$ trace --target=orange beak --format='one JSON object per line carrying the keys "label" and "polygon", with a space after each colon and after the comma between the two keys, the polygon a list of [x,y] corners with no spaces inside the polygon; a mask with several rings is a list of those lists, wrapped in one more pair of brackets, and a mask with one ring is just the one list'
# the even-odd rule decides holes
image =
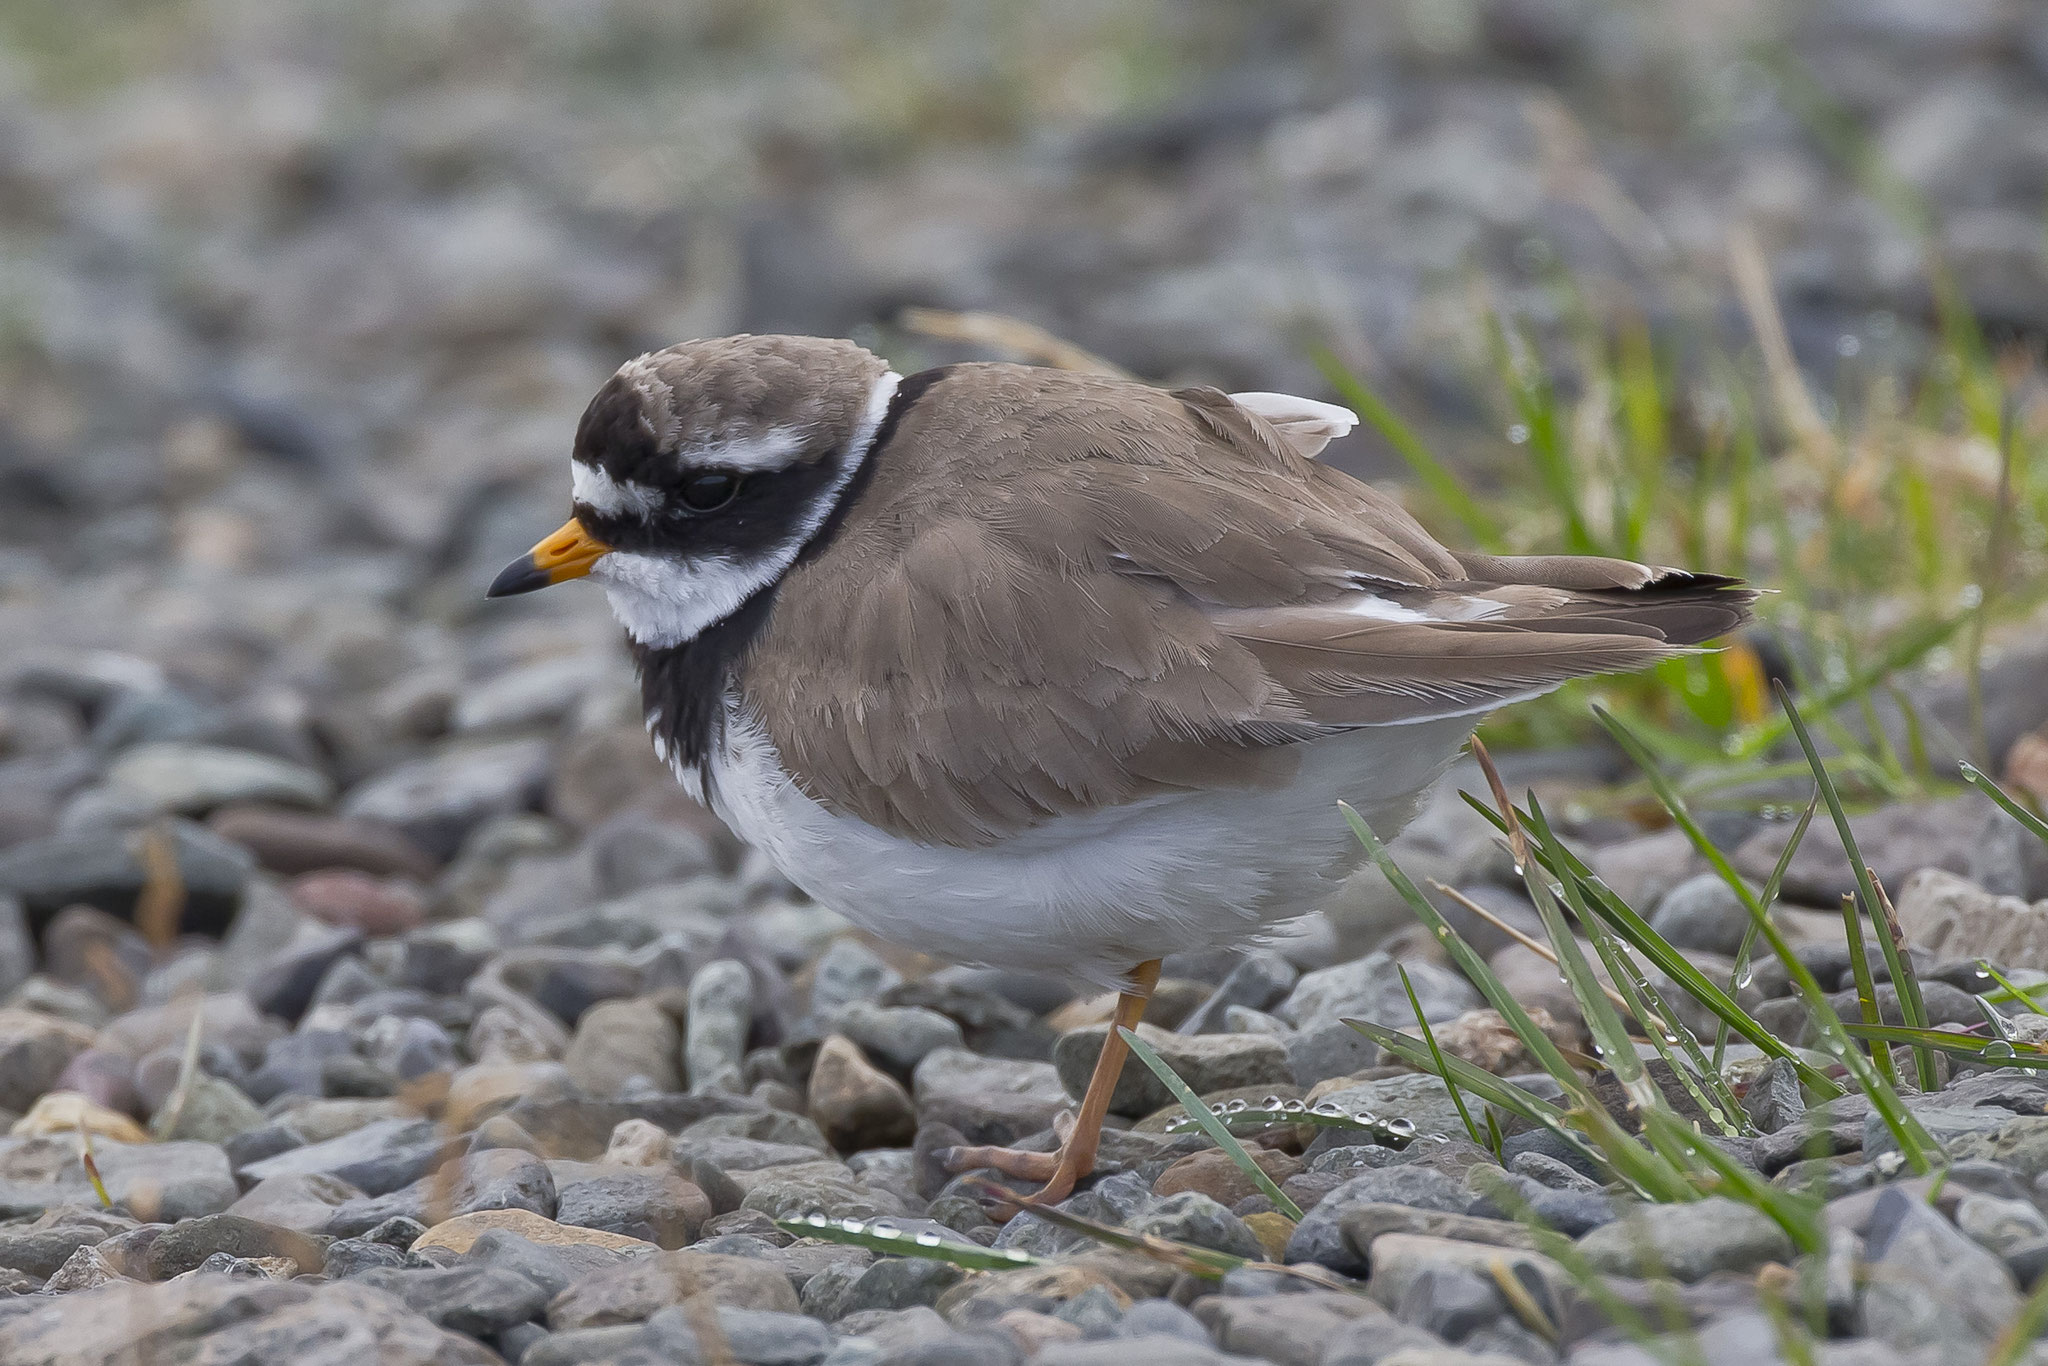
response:
{"label": "orange beak", "polygon": [[488,598],[499,598],[531,592],[551,585],[587,575],[599,559],[611,552],[611,547],[591,537],[579,522],[573,518],[540,542],[526,555],[512,562],[494,579],[484,595]]}

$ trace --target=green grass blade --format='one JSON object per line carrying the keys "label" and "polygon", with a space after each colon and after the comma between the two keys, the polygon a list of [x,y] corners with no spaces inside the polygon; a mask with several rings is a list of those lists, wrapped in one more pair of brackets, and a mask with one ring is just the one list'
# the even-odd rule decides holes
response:
{"label": "green grass blade", "polygon": [[[1865,1025],[1882,1023],[1876,998],[1874,985],[1861,928],[1861,919],[1854,897],[1845,895],[1841,899],[1841,908],[1859,1010]],[[1898,1076],[1888,1047],[1873,1050],[1873,1062],[1887,1080],[1896,1086]]]}
{"label": "green grass blade", "polygon": [[2021,1068],[2032,1070],[2048,1069],[2048,1054],[2037,1045],[2018,1045],[1994,1038],[1989,1039],[1939,1029],[1848,1023],[1843,1028],[1854,1037],[1950,1053],[1984,1066]]}
{"label": "green grass blade", "polygon": [[1963,779],[1982,792],[2039,839],[2048,842],[2048,824],[1973,764],[1963,761],[1959,766]]}
{"label": "green grass blade", "polygon": [[[1799,710],[1781,681],[1777,686],[1779,700],[1801,748],[1815,772],[1817,789],[1827,806],[1854,871],[1864,908],[1875,928],[1897,994],[1902,1020],[1909,1027],[1926,1027],[1928,1021],[1920,987],[1909,957],[1894,940],[1886,910],[1888,903],[1878,892],[1869,868],[1860,851],[1845,810],[1833,782],[1823,766]],[[1922,1093],[1933,1093],[1939,1086],[1932,1055],[1920,1049],[1914,1055]]]}
{"label": "green grass blade", "polygon": [[[1561,889],[1578,922],[1584,928],[1618,989],[1655,1049],[1700,1108],[1725,1135],[1739,1136],[1749,1127],[1747,1115],[1725,1080],[1707,1061],[1693,1033],[1649,981],[1634,958],[1621,946],[1604,921],[1590,910],[1588,895],[1579,880],[1568,872],[1560,877]],[[1557,837],[1533,794],[1529,801],[1530,829],[1536,834],[1538,849],[1551,855],[1545,866],[1568,867],[1561,840]],[[1685,1062],[1672,1050],[1675,1046],[1686,1054]]]}
{"label": "green grass blade", "polygon": [[[1594,908],[1626,942],[1740,1035],[1770,1057],[1785,1059],[1798,1071],[1803,1084],[1829,1099],[1846,1093],[1843,1087],[1804,1059],[1742,1010],[1732,997],[1715,984],[1600,880],[1585,863],[1564,849],[1565,866],[1594,896]],[[1466,793],[1466,801],[1504,831],[1504,821],[1483,804]]]}
{"label": "green grass blade", "polygon": [[[1777,902],[1784,878],[1811,825],[1820,801],[1816,791],[1800,816],[1759,897],[1760,903],[1767,915]],[[1739,992],[1750,969],[1751,956],[1758,933],[1754,923],[1745,928],[1731,974],[1729,995],[1733,998]],[[1723,1062],[1729,1024],[1723,1019],[1718,1027],[1712,1066],[1718,1076]]]}
{"label": "green grass blade", "polygon": [[1430,1052],[1436,1073],[1444,1082],[1464,1126],[1475,1145],[1485,1146],[1482,1136],[1474,1122],[1453,1075],[1444,1065],[1444,1056],[1421,1006],[1404,965],[1396,966],[1416,1021]]}
{"label": "green grass blade", "polygon": [[1692,1160],[1713,1173],[1714,1189],[1756,1209],[1779,1224],[1802,1251],[1812,1253],[1825,1249],[1826,1233],[1820,1216],[1821,1202],[1774,1187],[1725,1152],[1692,1131],[1683,1121],[1668,1111],[1645,1117],[1646,1126],[1653,1124],[1666,1129],[1668,1141],[1685,1146]]}
{"label": "green grass blade", "polygon": [[[1932,1170],[1940,1150],[1914,1115],[1905,1107],[1895,1087],[1889,1084],[1854,1042],[1854,1038],[1830,1006],[1809,968],[1799,959],[1749,887],[1692,816],[1688,808],[1630,731],[1603,709],[1595,711],[1628,754],[1640,765],[1675,821],[1695,847],[1737,895],[1762,936],[1782,962],[1821,1034],[1825,1050],[1842,1062],[1859,1088],[1867,1095],[1917,1175]],[[1813,1069],[1800,1063],[1803,1076]]]}
{"label": "green grass blade", "polygon": [[1047,1264],[1043,1259],[1018,1250],[989,1248],[964,1240],[954,1241],[929,1232],[913,1234],[890,1225],[887,1220],[831,1219],[821,1213],[800,1218],[775,1221],[777,1227],[792,1236],[866,1248],[885,1255],[913,1257],[943,1261],[967,1270],[1003,1270]]}
{"label": "green grass blade", "polygon": [[[1347,1018],[1342,1022],[1377,1043],[1382,1049],[1418,1069],[1438,1076],[1449,1085],[1454,1077],[1461,1090],[1477,1096],[1490,1107],[1487,1112],[1490,1127],[1494,1108],[1545,1128],[1597,1166],[1607,1167],[1607,1160],[1587,1137],[1567,1124],[1565,1114],[1547,1100],[1455,1056],[1433,1054],[1425,1044],[1383,1025]],[[1440,1060],[1446,1072],[1434,1070]]]}
{"label": "green grass blade", "polygon": [[1147,1066],[1210,1138],[1273,1204],[1280,1213],[1297,1222],[1304,1217],[1303,1212],[1257,1164],[1219,1118],[1172,1069],[1157,1052],[1131,1029],[1119,1028],[1118,1033],[1132,1053]]}

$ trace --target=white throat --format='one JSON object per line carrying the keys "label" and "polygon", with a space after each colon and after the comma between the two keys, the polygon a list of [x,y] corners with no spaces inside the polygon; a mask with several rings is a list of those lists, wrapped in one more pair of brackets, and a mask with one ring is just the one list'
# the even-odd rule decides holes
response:
{"label": "white throat", "polygon": [[650,648],[664,649],[682,645],[739,608],[748,599],[780,578],[835,508],[849,481],[869,454],[902,376],[889,370],[874,383],[862,416],[837,462],[833,479],[786,540],[762,553],[744,559],[722,556],[691,560],[639,552],[613,551],[597,561],[588,576],[603,586],[614,614],[635,642]]}

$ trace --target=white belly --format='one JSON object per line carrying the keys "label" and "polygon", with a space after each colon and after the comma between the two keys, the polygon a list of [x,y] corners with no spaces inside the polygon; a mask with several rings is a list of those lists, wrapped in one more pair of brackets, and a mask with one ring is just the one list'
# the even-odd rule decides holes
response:
{"label": "white belly", "polygon": [[878,936],[951,960],[1054,973],[1112,986],[1135,964],[1167,954],[1244,942],[1278,922],[1313,910],[1329,889],[1326,875],[1354,868],[1364,855],[1335,806],[1348,799],[1385,839],[1411,818],[1418,794],[1448,765],[1476,717],[1357,730],[1312,745],[1293,784],[1281,790],[1178,793],[1047,822],[995,846],[970,849],[918,844],[819,805],[791,780],[765,731],[739,708],[731,709],[723,749],[710,765],[715,809],[739,836],[761,849],[807,894]]}

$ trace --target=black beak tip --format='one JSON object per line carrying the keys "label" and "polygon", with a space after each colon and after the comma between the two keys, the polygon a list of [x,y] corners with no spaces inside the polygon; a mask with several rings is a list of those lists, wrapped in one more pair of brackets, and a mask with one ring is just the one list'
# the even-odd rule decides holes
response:
{"label": "black beak tip", "polygon": [[535,563],[531,555],[526,555],[508,564],[490,584],[484,596],[487,600],[524,594],[549,586],[551,580],[549,574]]}

